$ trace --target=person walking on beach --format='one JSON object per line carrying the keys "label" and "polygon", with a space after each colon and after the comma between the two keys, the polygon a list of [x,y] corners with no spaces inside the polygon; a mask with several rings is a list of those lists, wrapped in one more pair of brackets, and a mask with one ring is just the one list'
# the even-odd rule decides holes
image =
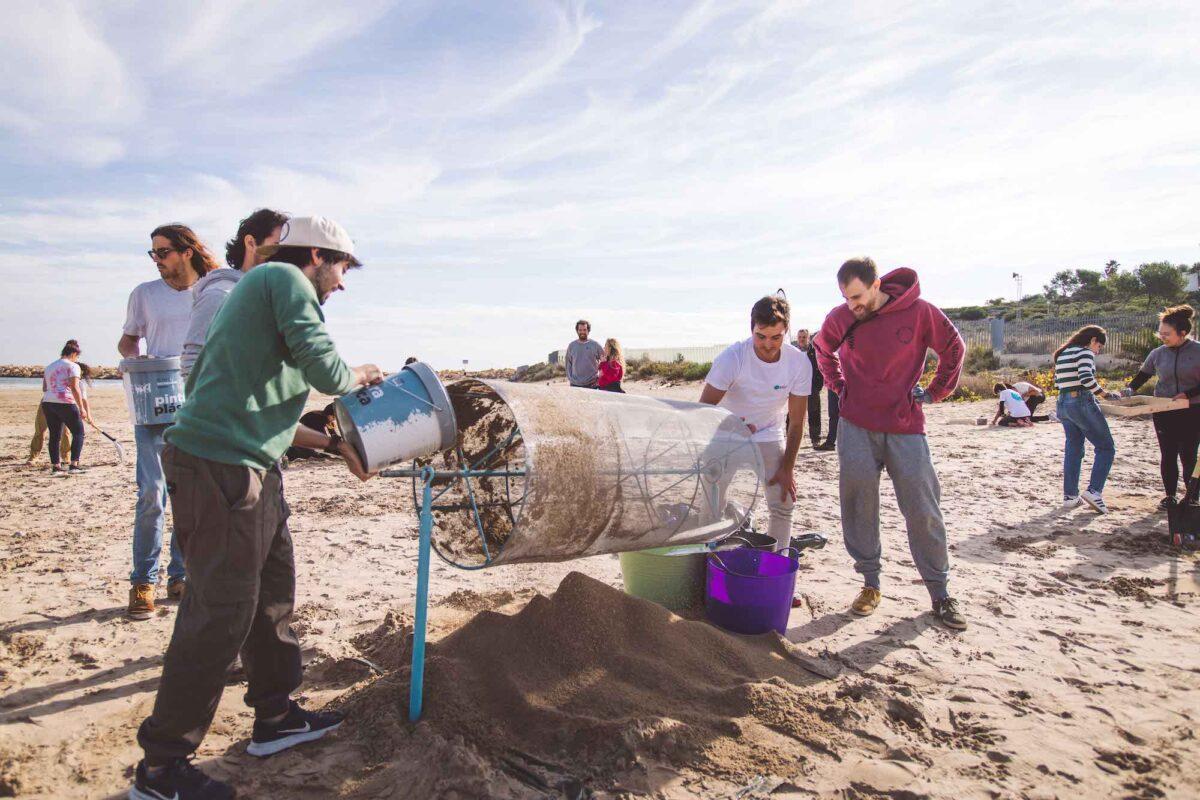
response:
{"label": "person walking on beach", "polygon": [[[43,374],[43,394],[41,408],[46,421],[49,434],[48,448],[52,472],[70,474],[84,472],[80,460],[85,437],[84,422],[91,420],[89,403],[82,386],[82,371],[78,361],[81,350],[77,341],[73,339],[67,341],[60,353],[60,358],[47,366]],[[69,467],[61,464],[61,451],[64,428],[69,430],[71,439]]]}
{"label": "person walking on beach", "polygon": [[[1100,514],[1108,513],[1102,493],[1115,457],[1115,444],[1107,422],[1097,402],[1097,396],[1118,397],[1116,393],[1106,392],[1097,380],[1095,356],[1099,354],[1107,340],[1107,333],[1100,326],[1090,325],[1079,329],[1054,353],[1055,385],[1058,390],[1057,415],[1065,433],[1064,462],[1064,507],[1071,508],[1085,502]],[[1079,485],[1085,440],[1092,442],[1095,453],[1088,488],[1081,493]]]}
{"label": "person walking on beach", "polygon": [[579,320],[575,327],[577,338],[568,345],[565,356],[565,367],[569,384],[574,387],[589,388],[597,388],[599,365],[604,356],[603,348],[598,342],[589,339],[591,327],[587,320]]}
{"label": "person walking on beach", "polygon": [[[201,277],[217,268],[215,260],[189,227],[170,223],[155,229],[151,235],[152,248],[148,253],[157,266],[160,278],[136,286],[129,297],[125,324],[117,347],[122,358],[135,358],[141,355],[140,340],[146,341],[146,355],[153,357],[175,357],[181,354],[192,305],[191,289]],[[127,617],[134,620],[150,619],[155,610],[155,594],[163,537],[167,490],[161,462],[165,433],[169,426],[164,424],[134,425],[138,495],[133,530],[131,583]],[[168,569],[168,597],[180,600],[185,588],[185,571],[178,543],[172,536]]]}
{"label": "person walking on beach", "polygon": [[813,449],[821,449],[822,411],[821,394],[824,388],[824,380],[817,365],[815,350],[812,345],[810,331],[806,329],[799,329],[796,335],[796,347],[807,355],[809,360],[812,377],[811,391],[809,396],[807,413],[810,439]]}
{"label": "person walking on beach", "polygon": [[[338,354],[326,330],[321,307],[332,294],[344,288],[345,271],[361,265],[343,227],[324,217],[291,218],[278,246],[267,246],[269,260],[242,278],[209,329],[207,339],[189,379],[190,395],[167,434],[163,457],[177,533],[185,554],[189,582],[166,653],[152,714],[141,724],[136,737],[145,754],[128,795],[135,800],[223,800],[234,796],[233,788],[204,774],[189,762],[212,722],[230,668],[240,651],[248,681],[246,702],[256,711],[249,754],[264,757],[321,737],[340,726],[341,713],[307,711],[290,697],[302,680],[300,646],[291,624],[295,595],[295,566],[279,462],[294,436],[311,388],[333,396],[382,381],[382,373],[373,363],[351,369]],[[312,431],[297,443],[342,455],[354,477],[369,479],[353,449],[338,436]]]}
{"label": "person walking on beach", "polygon": [[750,310],[750,338],[729,346],[715,358],[706,378],[699,402],[723,407],[744,421],[751,432],[751,441],[758,449],[764,469],[764,492],[769,514],[767,533],[774,539],[777,552],[789,547],[796,490],[794,468],[802,439],[812,375],[809,359],[788,341],[790,307],[787,300],[776,294],[759,299]]}
{"label": "person walking on beach", "polygon": [[1160,471],[1165,493],[1159,507],[1167,508],[1175,504],[1180,476],[1185,480],[1184,493],[1188,492],[1187,481],[1196,467],[1198,446],[1200,442],[1200,344],[1192,336],[1195,311],[1189,304],[1165,309],[1159,316],[1158,336],[1164,344],[1151,351],[1123,394],[1129,397],[1152,377],[1158,376],[1153,396],[1190,401],[1188,408],[1154,413],[1153,421],[1160,451]]}
{"label": "person walking on beach", "polygon": [[[837,272],[837,282],[846,303],[831,310],[815,340],[818,362],[827,386],[840,396],[842,417],[841,434],[837,442],[840,471],[839,490],[844,543],[865,583],[850,609],[859,616],[871,615],[881,602],[880,475],[886,467],[906,524],[911,554],[931,598],[934,616],[948,628],[966,629],[967,621],[948,589],[950,567],[946,532],[940,507],[940,485],[933,466],[924,426],[923,404],[943,400],[955,389],[966,351],[958,331],[940,309],[921,299],[917,274],[909,268],[896,269],[880,278],[874,260],[864,257],[846,261]],[[936,375],[926,388],[919,385],[929,348],[939,357]]]}
{"label": "person walking on beach", "polygon": [[229,268],[217,267],[201,278],[192,289],[192,305],[181,354],[181,374],[186,381],[205,343],[208,329],[217,313],[241,277],[266,259],[260,248],[278,243],[282,228],[287,221],[287,214],[264,208],[254,212],[240,222],[235,236],[226,243],[226,262]]}
{"label": "person walking on beach", "polygon": [[620,343],[614,338],[608,338],[604,346],[604,359],[598,366],[598,388],[605,391],[624,393],[622,385],[626,364]]}

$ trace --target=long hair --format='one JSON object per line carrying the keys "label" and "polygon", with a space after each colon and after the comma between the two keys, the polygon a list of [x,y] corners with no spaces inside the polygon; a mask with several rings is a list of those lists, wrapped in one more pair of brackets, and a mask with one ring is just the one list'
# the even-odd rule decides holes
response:
{"label": "long hair", "polygon": [[226,243],[226,263],[232,268],[241,270],[246,253],[245,236],[250,235],[254,237],[255,243],[259,246],[274,231],[288,221],[288,215],[271,209],[263,208],[257,210],[244,219],[240,221],[237,231],[233,238]]}
{"label": "long hair", "polygon": [[621,366],[625,370],[626,364],[622,348],[618,340],[614,338],[608,338],[605,343],[604,348],[605,360],[616,360]]}
{"label": "long hair", "polygon": [[1098,340],[1103,346],[1107,341],[1107,336],[1106,332],[1102,327],[1094,325],[1088,325],[1082,327],[1077,331],[1061,346],[1054,353],[1053,357],[1055,362],[1066,348],[1077,346],[1082,347],[1086,347],[1094,340]]}
{"label": "long hair", "polygon": [[94,374],[94,370],[87,363],[81,362],[77,362],[78,366],[80,367],[82,380],[90,386],[92,383]]}
{"label": "long hair", "polygon": [[161,236],[169,240],[176,250],[181,251],[191,249],[193,254],[189,264],[198,277],[204,277],[207,273],[219,268],[219,264],[207,248],[199,239],[193,230],[187,226],[177,223],[173,223],[157,227],[151,234],[151,238]]}

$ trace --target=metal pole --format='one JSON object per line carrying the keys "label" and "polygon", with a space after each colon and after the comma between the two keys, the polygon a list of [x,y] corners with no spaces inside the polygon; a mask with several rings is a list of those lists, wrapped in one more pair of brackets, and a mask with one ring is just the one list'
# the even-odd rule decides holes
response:
{"label": "metal pole", "polygon": [[419,542],[413,653],[412,658],[409,705],[409,721],[415,723],[421,716],[422,708],[429,579],[432,522],[432,487],[434,471],[430,466],[422,470],[423,496],[419,520]]}

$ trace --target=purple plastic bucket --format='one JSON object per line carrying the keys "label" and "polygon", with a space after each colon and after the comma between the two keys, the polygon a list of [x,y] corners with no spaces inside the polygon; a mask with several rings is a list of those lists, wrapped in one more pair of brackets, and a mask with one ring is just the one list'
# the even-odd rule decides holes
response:
{"label": "purple plastic bucket", "polygon": [[709,554],[706,572],[705,613],[709,621],[729,631],[752,635],[774,630],[781,634],[786,633],[798,566],[798,557],[747,548]]}

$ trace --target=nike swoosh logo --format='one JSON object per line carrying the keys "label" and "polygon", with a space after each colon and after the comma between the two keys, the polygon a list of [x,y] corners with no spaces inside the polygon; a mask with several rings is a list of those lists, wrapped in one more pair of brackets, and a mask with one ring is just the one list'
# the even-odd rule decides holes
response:
{"label": "nike swoosh logo", "polygon": [[307,720],[302,728],[292,729],[280,729],[277,733],[284,734],[288,734],[305,733],[311,731],[311,725]]}

